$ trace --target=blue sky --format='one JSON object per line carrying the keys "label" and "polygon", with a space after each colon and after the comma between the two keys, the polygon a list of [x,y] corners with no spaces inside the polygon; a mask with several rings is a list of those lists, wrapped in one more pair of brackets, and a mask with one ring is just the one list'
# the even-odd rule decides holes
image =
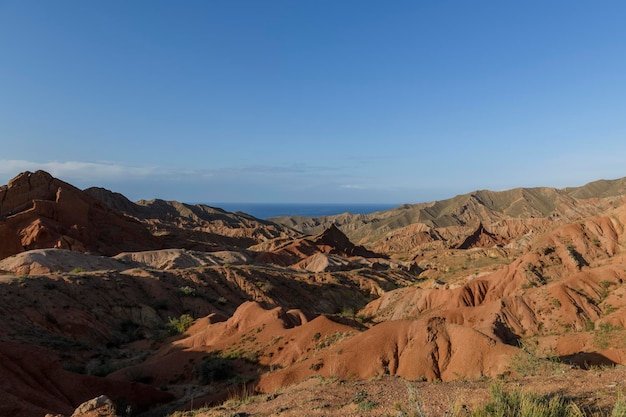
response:
{"label": "blue sky", "polygon": [[302,1],[54,1],[0,0],[0,185],[24,170],[43,169],[81,188],[99,185],[121,193],[133,200],[159,198],[191,202],[412,203],[436,200],[475,190],[539,186],[563,187],[626,176],[626,2],[617,1],[408,1],[328,0]]}

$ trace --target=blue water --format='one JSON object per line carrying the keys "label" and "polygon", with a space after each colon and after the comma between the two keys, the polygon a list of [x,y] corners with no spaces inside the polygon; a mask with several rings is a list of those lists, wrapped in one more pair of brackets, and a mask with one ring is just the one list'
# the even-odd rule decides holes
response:
{"label": "blue water", "polygon": [[401,204],[311,204],[261,203],[207,203],[213,207],[218,207],[230,212],[235,212],[240,211],[251,215],[260,219],[266,219],[281,216],[293,216],[316,217],[340,214],[347,212],[354,214],[367,214],[378,211],[387,210],[398,206]]}

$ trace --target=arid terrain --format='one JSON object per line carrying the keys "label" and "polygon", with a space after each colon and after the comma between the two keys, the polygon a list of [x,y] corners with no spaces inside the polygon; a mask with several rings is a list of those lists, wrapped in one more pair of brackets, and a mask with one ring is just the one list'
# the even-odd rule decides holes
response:
{"label": "arid terrain", "polygon": [[284,217],[264,220],[207,206],[159,200],[132,202],[120,194],[100,188],[81,190],[42,171],[20,173],[0,190],[0,416],[288,416],[406,416],[415,415],[442,416],[474,409],[487,400],[493,384],[568,398],[592,414],[609,411],[626,383],[626,179],[597,181],[574,189],[522,188],[499,192],[480,190],[438,202],[403,206],[372,214],[345,214],[316,218]]}

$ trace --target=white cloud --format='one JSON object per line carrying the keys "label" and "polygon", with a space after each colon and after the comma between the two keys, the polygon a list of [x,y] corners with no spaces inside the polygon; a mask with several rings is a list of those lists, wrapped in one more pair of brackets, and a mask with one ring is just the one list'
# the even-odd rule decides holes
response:
{"label": "white cloud", "polygon": [[24,160],[0,160],[0,184],[6,183],[12,178],[22,172],[42,170],[49,172],[52,176],[74,184],[83,184],[87,183],[98,184],[158,181],[164,183],[196,183],[206,181],[215,182],[239,180],[248,182],[252,179],[266,178],[274,181],[278,178],[282,180],[300,175],[307,176],[327,174],[331,169],[326,167],[301,166],[259,165],[241,166],[214,168],[189,168],[146,166],[142,167],[122,165],[118,163],[108,162],[54,161],[41,162]]}
{"label": "white cloud", "polygon": [[9,179],[24,171],[30,171],[43,170],[48,172],[55,177],[67,181],[119,181],[133,179],[143,178],[157,174],[159,170],[152,167],[130,167],[111,163],[95,162],[85,162],[71,161],[61,162],[57,161],[43,162],[38,162],[22,160],[0,160],[0,176],[5,176]]}
{"label": "white cloud", "polygon": [[365,190],[366,188],[365,186],[356,184],[347,184],[345,185],[341,185],[340,188],[345,189],[361,190]]}

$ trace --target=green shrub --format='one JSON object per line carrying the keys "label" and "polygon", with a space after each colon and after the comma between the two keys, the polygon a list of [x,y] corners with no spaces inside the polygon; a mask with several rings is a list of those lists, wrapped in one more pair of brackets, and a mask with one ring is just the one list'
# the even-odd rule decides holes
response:
{"label": "green shrub", "polygon": [[[471,411],[463,407],[454,406],[446,415],[453,417],[626,417],[626,401],[621,391],[618,392],[616,403],[608,414],[604,412],[583,411],[576,403],[557,394],[542,395],[516,390],[507,390],[501,381],[491,386],[491,399],[485,404]],[[396,409],[401,411],[401,416],[432,417],[423,411],[421,399],[413,387],[409,387],[409,410],[404,410],[402,404],[397,404]]]}
{"label": "green shrub", "polygon": [[[548,395],[540,395],[532,393],[516,391],[509,391],[505,389],[502,384],[496,384],[491,387],[491,401],[482,407],[476,410],[472,413],[472,417],[581,417],[592,416],[597,417],[604,416],[604,413],[598,414],[597,413],[589,414],[585,412],[577,405],[572,401],[568,400],[561,396],[556,394]],[[610,414],[606,415],[608,417],[626,417],[626,403],[621,392],[619,392],[616,402]]]}
{"label": "green shrub", "polygon": [[235,350],[230,350],[221,353],[220,357],[224,359],[230,360],[241,359],[251,364],[258,364],[258,352],[252,351],[246,351],[240,348]]}
{"label": "green shrub", "polygon": [[368,399],[368,394],[364,391],[359,391],[353,399],[353,403],[357,405],[360,412],[369,412],[378,405],[376,403]]}
{"label": "green shrub", "polygon": [[182,296],[195,296],[196,294],[196,289],[192,287],[188,286],[183,286],[179,288],[178,291]]}
{"label": "green shrub", "polygon": [[551,396],[541,396],[536,394],[517,391],[509,391],[504,389],[503,385],[499,384],[494,384],[491,389],[491,401],[473,413],[473,416],[480,417],[573,417],[580,417],[583,415],[580,409],[574,404],[557,395]]}
{"label": "green shrub", "polygon": [[612,411],[610,417],[626,417],[626,399],[625,399],[622,391],[620,390],[618,393],[617,399]]}
{"label": "green shrub", "polygon": [[170,318],[167,324],[168,332],[170,335],[174,335],[184,333],[193,323],[193,318],[188,314],[184,314],[177,318]]}
{"label": "green shrub", "polygon": [[318,351],[328,347],[338,342],[343,339],[352,335],[349,331],[344,333],[337,331],[331,335],[327,335],[322,339],[317,341],[315,349]]}

